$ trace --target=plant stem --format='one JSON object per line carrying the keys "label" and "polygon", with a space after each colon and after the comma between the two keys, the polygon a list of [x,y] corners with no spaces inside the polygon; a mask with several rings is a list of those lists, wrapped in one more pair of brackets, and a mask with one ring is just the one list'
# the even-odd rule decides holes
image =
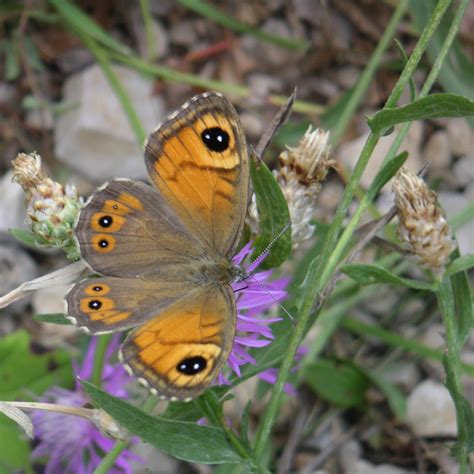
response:
{"label": "plant stem", "polygon": [[105,355],[112,336],[111,334],[106,334],[108,335],[97,336],[97,342],[95,352],[94,354],[93,369],[90,381],[95,385],[99,387],[101,386],[103,368],[105,364]]}
{"label": "plant stem", "polygon": [[144,26],[147,50],[147,60],[154,58],[156,52],[155,39],[153,28],[152,16],[150,14],[150,0],[140,0],[140,8]]}
{"label": "plant stem", "polygon": [[347,104],[338,120],[337,124],[331,132],[331,142],[336,145],[341,138],[349,122],[353,115],[355,110],[364,96],[377,69],[384,53],[389,43],[395,34],[398,25],[407,7],[408,0],[402,0],[398,2],[390,21],[385,29],[384,33],[372,55],[364,70],[360,76]]}
{"label": "plant stem", "polygon": [[[334,247],[354,192],[366,167],[371,154],[380,136],[372,133],[368,138],[360,157],[356,165],[351,179],[346,188],[342,199],[324,242],[322,255],[317,265],[310,266],[307,277],[307,285],[302,296],[298,321],[289,343],[289,346],[282,363],[277,380],[272,390],[269,403],[263,415],[256,439],[254,457],[257,464],[261,462],[266,444],[279,408],[284,385],[287,380],[297,350],[305,334],[316,299],[328,282],[335,270],[346,245],[338,245],[337,252]],[[432,14],[413,52],[402,71],[401,75],[387,101],[385,107],[394,107],[418,64],[428,44],[430,38],[436,29],[450,3],[450,0],[440,0]],[[346,235],[345,242],[349,242]]]}
{"label": "plant stem", "polygon": [[125,113],[136,138],[137,142],[141,145],[143,144],[147,136],[133,105],[125,89],[112,68],[107,55],[103,49],[92,39],[81,32],[77,32],[84,44],[91,52],[95,57],[108,81],[115,93]]}
{"label": "plant stem", "polygon": [[447,349],[444,355],[445,357],[446,370],[450,369],[450,384],[448,388],[454,403],[456,410],[458,433],[458,444],[459,448],[458,453],[459,473],[466,473],[467,467],[467,460],[468,454],[466,420],[463,416],[464,410],[462,403],[464,399],[464,389],[461,381],[462,369],[460,354],[461,347],[458,335],[456,320],[454,297],[453,290],[450,278],[444,278],[439,285],[439,290],[437,293],[437,299],[444,324],[446,345]]}

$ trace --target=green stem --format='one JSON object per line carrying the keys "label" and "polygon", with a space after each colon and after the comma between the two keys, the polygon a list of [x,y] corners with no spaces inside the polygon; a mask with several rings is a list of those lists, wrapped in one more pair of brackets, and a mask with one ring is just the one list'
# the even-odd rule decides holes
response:
{"label": "green stem", "polygon": [[344,132],[356,109],[366,92],[374,75],[378,68],[383,55],[394,35],[397,27],[407,7],[408,0],[399,1],[393,14],[375,50],[361,75],[342,113],[338,119],[337,124],[331,132],[331,142],[335,144],[339,142]]}
{"label": "green stem", "polygon": [[188,8],[214,22],[230,30],[246,34],[252,35],[260,40],[277,45],[284,48],[292,50],[305,50],[310,45],[304,41],[276,35],[266,32],[250,26],[239,21],[220,11],[215,4],[210,4],[201,0],[178,0],[180,4]]}
{"label": "green stem", "polygon": [[110,64],[108,57],[104,50],[92,39],[88,36],[79,31],[77,32],[85,46],[88,48],[95,57],[108,81],[115,93],[124,110],[137,141],[140,145],[143,144],[147,136],[133,105],[127,93]]}
{"label": "green stem", "polygon": [[[94,474],[106,474],[110,472],[120,454],[127,448],[130,438],[125,440],[118,440],[112,448],[104,457],[94,471]],[[156,397],[152,395],[150,395],[143,405],[143,409],[146,413],[150,413],[156,405],[158,401]]]}
{"label": "green stem", "polygon": [[105,364],[105,355],[112,336],[111,334],[107,334],[109,335],[98,336],[97,341],[96,347],[94,355],[93,369],[90,381],[99,388],[101,385],[103,368]]}
{"label": "green stem", "polygon": [[140,6],[141,14],[143,19],[147,49],[147,59],[149,60],[154,57],[156,52],[155,39],[153,31],[153,25],[152,18],[150,14],[150,0],[140,0]]}
{"label": "green stem", "polygon": [[[227,83],[220,81],[206,78],[192,74],[185,73],[163,66],[150,64],[136,56],[130,55],[125,55],[112,50],[107,52],[110,58],[122,63],[139,71],[168,81],[187,84],[194,87],[198,87],[210,90],[215,90],[225,94],[234,95],[242,97],[249,97],[251,93],[249,88],[243,85]],[[296,100],[293,105],[292,110],[303,114],[314,115],[319,115],[324,112],[325,107],[320,105],[300,100]],[[289,97],[275,94],[270,94],[267,99],[270,104],[276,105],[280,106],[286,104]]]}
{"label": "green stem", "polygon": [[[277,380],[272,390],[269,402],[263,416],[257,435],[255,445],[255,460],[257,464],[261,462],[267,440],[270,434],[279,407],[284,385],[287,380],[296,352],[306,332],[314,304],[319,294],[329,281],[336,268],[345,246],[339,245],[337,253],[334,248],[354,192],[366,167],[371,154],[380,136],[376,134],[371,134],[368,139],[354,170],[351,180],[346,188],[343,197],[324,242],[322,255],[318,264],[310,268],[307,277],[308,283],[302,296],[298,321],[290,340],[288,349],[283,360]],[[387,101],[385,107],[394,107],[416,68],[428,44],[430,38],[436,29],[451,0],[440,0],[432,14],[413,52],[403,70],[401,75]]]}
{"label": "green stem", "polygon": [[[442,351],[423,345],[414,340],[405,338],[396,333],[383,329],[376,325],[368,324],[354,318],[348,317],[347,312],[342,322],[342,326],[349,331],[364,338],[376,338],[388,345],[411,353],[424,358],[433,360],[442,363],[444,355]],[[463,362],[461,365],[462,372],[470,376],[474,376],[474,366]]]}
{"label": "green stem", "polygon": [[464,409],[463,405],[464,397],[464,390],[461,379],[462,373],[462,367],[460,357],[461,346],[459,342],[456,320],[456,314],[453,290],[450,278],[444,278],[439,285],[439,290],[437,293],[437,299],[443,321],[445,332],[446,347],[445,358],[446,370],[450,369],[450,383],[448,388],[456,408],[456,412],[458,431],[458,451],[459,473],[466,473],[467,469],[467,460],[469,451],[467,441],[468,435],[466,425],[467,420],[463,417]]}

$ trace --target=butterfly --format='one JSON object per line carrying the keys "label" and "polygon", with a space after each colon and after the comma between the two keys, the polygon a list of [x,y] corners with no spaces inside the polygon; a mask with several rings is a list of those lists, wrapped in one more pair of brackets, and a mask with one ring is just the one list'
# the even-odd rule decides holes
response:
{"label": "butterfly", "polygon": [[227,98],[216,92],[207,92],[192,98],[166,119],[149,137],[145,147],[145,162],[153,187],[135,180],[115,179],[107,183],[92,195],[79,214],[75,229],[75,234],[82,258],[97,277],[90,277],[76,283],[66,295],[67,314],[70,320],[90,334],[101,334],[133,328],[122,345],[119,356],[125,367],[155,394],[173,400],[189,400],[199,395],[214,381],[230,354],[234,339],[237,313],[235,299],[231,284],[240,272],[231,262],[241,239],[249,197],[249,161],[245,136],[237,112]]}

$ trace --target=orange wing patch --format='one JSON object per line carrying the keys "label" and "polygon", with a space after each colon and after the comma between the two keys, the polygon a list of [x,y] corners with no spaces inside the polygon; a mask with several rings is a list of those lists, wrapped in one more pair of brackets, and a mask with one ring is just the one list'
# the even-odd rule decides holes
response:
{"label": "orange wing patch", "polygon": [[238,242],[246,212],[249,184],[246,142],[236,111],[226,99],[219,95],[210,93],[199,96],[191,105],[185,107],[149,137],[145,150],[147,168],[154,183],[186,225],[212,248],[222,255],[230,255]]}
{"label": "orange wing patch", "polygon": [[197,396],[213,381],[230,352],[235,330],[235,305],[230,288],[211,288],[204,296],[197,295],[183,303],[177,304],[142,326],[129,335],[122,349],[122,360],[137,376],[142,378],[159,393],[168,397],[177,397],[181,399]]}

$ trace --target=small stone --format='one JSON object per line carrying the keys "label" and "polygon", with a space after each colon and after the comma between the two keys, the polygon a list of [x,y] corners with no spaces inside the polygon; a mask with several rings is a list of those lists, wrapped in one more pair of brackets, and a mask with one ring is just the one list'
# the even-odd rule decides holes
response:
{"label": "small stone", "polygon": [[404,389],[404,390],[411,391],[414,387],[420,380],[420,374],[418,369],[415,364],[414,365],[411,360],[410,363],[402,363],[394,364],[384,371],[384,375],[387,380],[392,383]]}
{"label": "small stone", "polygon": [[[58,158],[94,181],[101,182],[112,177],[144,178],[146,174],[141,146],[137,142],[125,113],[118,99],[98,65],[95,65],[69,78],[64,85],[64,101],[78,105],[60,116],[55,131],[55,152]],[[151,82],[133,70],[124,67],[114,66],[114,71],[136,109],[137,114],[147,132],[153,130],[164,115],[164,106],[161,98],[153,97],[153,86]]]}
{"label": "small stone", "polygon": [[[470,155],[465,155],[458,159],[454,165],[453,172],[457,180],[457,183],[462,186],[466,186],[473,182],[474,182],[474,154]],[[474,153],[474,149],[470,152]]]}
{"label": "small stone", "polygon": [[35,291],[32,300],[32,305],[34,314],[46,314],[65,313],[65,306],[64,299],[66,294],[71,287],[71,285],[58,285],[53,287],[45,288]]}
{"label": "small stone", "polygon": [[451,149],[448,135],[443,129],[432,134],[428,140],[423,151],[423,162],[430,162],[430,168],[429,170],[430,174],[437,176],[443,175],[449,168],[451,160]]}
{"label": "small stone", "polygon": [[418,436],[426,437],[443,436],[451,436],[455,437],[457,433],[456,415],[454,405],[448,390],[440,383],[430,380],[426,380],[418,385],[411,393],[407,400],[407,410],[406,421]]}
{"label": "small stone", "polygon": [[13,171],[8,171],[0,181],[0,232],[8,232],[9,229],[26,229],[25,218],[26,213],[25,206],[25,195],[23,190],[20,185],[12,182]]}
{"label": "small stone", "polygon": [[434,323],[429,326],[426,331],[421,334],[418,339],[420,343],[429,347],[433,349],[440,349],[444,348],[446,344],[444,337],[445,331],[444,326],[440,323]]}
{"label": "small stone", "polygon": [[196,44],[197,40],[197,36],[195,28],[195,24],[193,20],[184,20],[175,23],[169,31],[169,39],[174,45],[188,47],[192,47]]}
{"label": "small stone", "polygon": [[[0,245],[0,295],[2,296],[8,293],[23,283],[37,277],[38,271],[36,264],[30,255],[18,247],[11,245]],[[7,309],[11,314],[18,314],[23,313],[30,299],[28,296],[12,303]]]}
{"label": "small stone", "polygon": [[266,98],[270,93],[280,92],[282,88],[282,84],[281,80],[277,77],[269,75],[257,73],[253,73],[248,76],[247,82],[250,89],[253,97],[260,98]]}
{"label": "small stone", "polygon": [[454,155],[462,155],[472,153],[474,146],[474,132],[467,121],[463,118],[453,118],[448,120],[446,129],[451,149]]}
{"label": "small stone", "polygon": [[244,129],[246,133],[246,138],[253,140],[258,140],[263,133],[264,129],[264,125],[262,121],[261,114],[256,114],[249,112],[244,112],[240,114],[240,119]]}
{"label": "small stone", "polygon": [[[263,42],[250,35],[244,35],[241,40],[241,47],[246,51],[251,52],[254,56],[261,64],[279,71],[281,75],[281,69],[289,67],[302,57],[302,53],[292,50],[286,49],[274,44],[267,42]],[[261,31],[283,37],[292,38],[292,34],[286,22],[272,18],[269,18],[260,29]]]}
{"label": "small stone", "polygon": [[76,47],[74,48],[67,48],[64,52],[60,52],[55,61],[61,71],[66,75],[74,73],[88,67],[94,59],[92,53],[88,49],[81,47]]}
{"label": "small stone", "polygon": [[144,28],[140,27],[136,33],[140,55],[149,59],[150,60],[158,59],[167,56],[169,52],[169,38],[168,33],[161,22],[156,20],[151,20],[151,36],[153,40],[151,50],[153,51],[149,51],[149,46],[147,36]]}
{"label": "small stone", "polygon": [[33,110],[29,110],[26,114],[25,121],[28,126],[35,129],[40,130],[52,130],[54,127],[54,116],[51,108],[45,108],[40,110],[38,109]]}

